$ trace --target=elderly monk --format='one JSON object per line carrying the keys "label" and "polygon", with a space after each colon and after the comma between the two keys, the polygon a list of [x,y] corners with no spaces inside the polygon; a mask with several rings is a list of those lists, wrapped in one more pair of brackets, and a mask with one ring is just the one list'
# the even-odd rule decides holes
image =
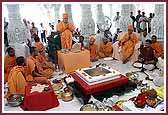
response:
{"label": "elderly monk", "polygon": [[42,67],[41,67],[39,62],[37,61],[36,56],[38,56],[38,49],[35,47],[30,47],[30,53],[31,55],[27,58],[26,62],[27,66],[26,75],[26,81],[31,82],[46,83],[49,81],[46,79],[52,77],[47,74],[42,74],[41,71],[43,71]]}
{"label": "elderly monk", "polygon": [[68,22],[68,15],[69,14],[65,13],[63,15],[63,22],[62,20],[59,24],[58,22],[57,29],[57,31],[61,33],[61,42],[62,48],[64,48],[71,49],[72,47],[72,33],[75,29],[75,26],[70,22]]}
{"label": "elderly monk", "polygon": [[98,47],[95,43],[94,45],[96,39],[92,37],[89,39],[89,45],[90,46],[86,47],[90,52],[90,60],[93,62],[98,60]]}
{"label": "elderly monk", "polygon": [[119,46],[121,47],[121,51],[122,61],[124,65],[133,54],[135,45],[138,43],[138,39],[134,33],[133,34],[133,29],[132,25],[128,25],[128,33],[125,34],[123,38],[119,41]]}
{"label": "elderly monk", "polygon": [[25,87],[27,84],[25,78],[25,70],[24,65],[25,67],[25,61],[24,57],[20,56],[19,58],[18,56],[16,60],[17,66],[13,67],[13,68],[10,72],[8,76],[8,89],[9,89],[6,97],[7,97],[13,94],[24,94],[25,92]]}
{"label": "elderly monk", "polygon": [[161,57],[164,53],[163,54],[163,49],[162,45],[158,40],[157,42],[157,38],[156,35],[153,35],[152,38],[152,42],[151,46],[155,51],[156,57]]}
{"label": "elderly monk", "polygon": [[48,62],[47,60],[48,60],[45,54],[45,50],[39,50],[39,53],[37,57],[36,55],[36,58],[39,64],[40,68],[39,69],[39,73],[46,75],[50,78],[52,75],[54,71],[54,67],[52,62]]}
{"label": "elderly monk", "polygon": [[108,40],[105,36],[103,39],[103,42],[101,42],[99,50],[99,54],[98,52],[99,56],[99,58],[111,57],[112,55],[113,48],[112,47],[112,43],[108,41]]}
{"label": "elderly monk", "polygon": [[12,48],[10,47],[5,51],[8,52],[8,55],[5,56],[4,63],[4,80],[7,81],[8,79],[8,75],[11,69],[15,66],[16,66],[16,61],[15,50]]}

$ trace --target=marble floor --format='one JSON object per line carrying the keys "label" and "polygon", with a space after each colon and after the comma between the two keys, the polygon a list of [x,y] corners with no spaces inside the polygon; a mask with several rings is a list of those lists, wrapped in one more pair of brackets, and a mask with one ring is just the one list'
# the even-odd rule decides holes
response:
{"label": "marble floor", "polygon": [[[123,74],[127,73],[128,72],[140,70],[138,69],[133,67],[131,63],[122,64],[122,62],[117,60],[104,61],[102,58],[101,60],[100,60],[96,62],[92,62],[91,65],[93,66],[100,63],[104,63],[110,66],[119,71]],[[81,104],[75,96],[73,100],[69,102],[65,102],[60,99],[59,100],[60,105],[58,107],[50,109],[47,111],[63,112],[71,112],[80,111],[81,106],[82,106]],[[119,97],[119,100],[128,100],[130,97],[135,96],[140,92],[138,89],[133,90],[135,91],[130,91],[130,92],[123,95]],[[2,100],[4,101],[4,107],[3,105],[4,112],[19,112],[24,111],[19,107],[13,107],[5,106],[6,100]],[[52,79],[50,80],[57,78],[61,78],[66,75],[65,74],[61,75],[59,75],[59,74],[55,72]],[[139,73],[139,75],[138,79],[140,80],[144,80],[145,78],[145,74],[141,73]],[[153,82],[152,81],[148,81],[148,85],[153,88],[157,87],[153,84]],[[147,72],[149,75],[153,73],[151,71],[147,71]]]}

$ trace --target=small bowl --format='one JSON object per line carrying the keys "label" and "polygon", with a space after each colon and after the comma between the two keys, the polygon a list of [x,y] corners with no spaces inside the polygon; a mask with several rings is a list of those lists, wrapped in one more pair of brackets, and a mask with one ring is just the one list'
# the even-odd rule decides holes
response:
{"label": "small bowl", "polygon": [[80,109],[80,111],[98,111],[98,108],[93,104],[85,104],[87,105],[83,105]]}

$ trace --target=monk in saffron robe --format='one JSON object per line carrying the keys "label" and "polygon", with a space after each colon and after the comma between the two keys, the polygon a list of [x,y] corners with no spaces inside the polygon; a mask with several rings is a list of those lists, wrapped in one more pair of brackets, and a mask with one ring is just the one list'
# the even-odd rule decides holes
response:
{"label": "monk in saffron robe", "polygon": [[44,50],[40,50],[38,56],[36,56],[37,62],[38,60],[39,68],[38,66],[39,70],[38,68],[39,73],[43,75],[47,75],[47,78],[50,78],[52,75],[54,71],[54,67],[52,62],[48,62],[47,59],[47,57],[45,55],[45,51]]}
{"label": "monk in saffron robe", "polygon": [[75,29],[75,26],[70,22],[68,22],[68,15],[69,14],[65,13],[63,15],[63,22],[62,20],[59,24],[58,22],[57,29],[57,31],[61,33],[61,44],[62,48],[64,48],[71,49],[72,47],[72,33]]}
{"label": "monk in saffron robe", "polygon": [[32,45],[34,46],[40,51],[41,50],[45,50],[43,45],[40,41],[40,38],[36,35],[34,39],[35,41],[36,42]]}
{"label": "monk in saffron robe", "polygon": [[99,58],[111,57],[112,56],[112,52],[113,50],[111,42],[110,43],[106,37],[104,37],[103,40],[103,42],[101,42],[99,50]]}
{"label": "monk in saffron robe", "polygon": [[43,83],[47,83],[48,82],[47,78],[50,76],[44,74],[40,74],[42,73],[38,72],[43,70],[39,70],[43,67],[40,67],[40,65],[36,58],[37,55],[38,57],[38,51],[36,47],[31,47],[30,50],[30,54],[31,54],[27,59],[27,63],[26,61],[27,66],[26,73],[26,81],[31,82]]}
{"label": "monk in saffron robe", "polygon": [[21,57],[17,57],[16,62],[17,62],[17,66],[13,67],[8,76],[8,90],[9,88],[7,95],[5,96],[6,98],[13,94],[24,94],[25,92],[25,87],[27,84],[25,78],[25,71],[24,64],[25,66],[25,61],[24,57],[20,56]]}
{"label": "monk in saffron robe", "polygon": [[119,46],[121,47],[121,51],[122,61],[124,65],[133,54],[135,45],[137,44],[139,40],[138,39],[134,33],[133,34],[133,29],[132,25],[128,25],[128,33],[125,34],[123,38],[119,41]]}
{"label": "monk in saffron robe", "polygon": [[162,44],[158,41],[157,42],[157,38],[156,35],[153,35],[152,38],[152,42],[151,46],[155,51],[155,52],[156,57],[161,57],[164,53],[163,52],[163,48]]}
{"label": "monk in saffron robe", "polygon": [[98,47],[95,43],[94,45],[95,39],[96,38],[91,37],[89,41],[89,46],[85,48],[88,49],[90,52],[90,60],[93,62],[98,60],[99,56],[98,55],[98,51],[97,53],[98,49]]}
{"label": "monk in saffron robe", "polygon": [[10,47],[5,51],[8,52],[8,55],[5,56],[4,63],[4,80],[7,81],[8,79],[8,75],[11,69],[15,66],[16,66],[16,61],[15,50],[12,48]]}

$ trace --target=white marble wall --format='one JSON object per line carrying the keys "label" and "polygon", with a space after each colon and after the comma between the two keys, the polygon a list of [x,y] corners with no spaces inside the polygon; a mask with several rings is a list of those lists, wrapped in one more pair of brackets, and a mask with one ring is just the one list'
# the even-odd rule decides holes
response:
{"label": "white marble wall", "polygon": [[130,12],[133,11],[133,13],[135,9],[133,4],[122,4],[121,9],[122,7],[121,12],[121,17],[119,22],[119,26],[122,31],[127,31],[127,27],[129,23],[130,24],[132,25],[132,19],[130,17]]}
{"label": "white marble wall", "polygon": [[94,34],[95,34],[95,23],[92,17],[91,6],[90,4],[81,4],[80,7],[81,5],[82,15],[82,19],[80,24],[81,34],[85,36],[85,37],[89,37]]}
{"label": "white marble wall", "polygon": [[65,12],[68,13],[69,17],[68,19],[70,23],[71,21],[73,24],[72,12],[71,8],[71,4],[66,4],[64,6],[65,8]]}
{"label": "white marble wall", "polygon": [[97,4],[96,17],[96,23],[99,24],[104,24],[105,23],[103,10],[102,5],[103,4]]}
{"label": "white marble wall", "polygon": [[55,19],[55,24],[57,24],[57,22],[60,18],[59,13],[61,4],[54,4],[53,8],[54,6]]}
{"label": "white marble wall", "polygon": [[23,24],[21,20],[20,11],[19,5],[17,4],[9,4],[7,5],[8,13],[9,22],[8,29],[8,35],[9,45],[11,45],[17,42],[18,43],[28,42],[27,41],[27,40],[29,37],[27,30]]}
{"label": "white marble wall", "polygon": [[158,39],[162,41],[164,37],[164,5],[162,4],[163,5],[159,4],[156,4],[155,7],[155,17],[152,19],[151,24],[151,35],[155,35],[154,34],[158,37]]}

